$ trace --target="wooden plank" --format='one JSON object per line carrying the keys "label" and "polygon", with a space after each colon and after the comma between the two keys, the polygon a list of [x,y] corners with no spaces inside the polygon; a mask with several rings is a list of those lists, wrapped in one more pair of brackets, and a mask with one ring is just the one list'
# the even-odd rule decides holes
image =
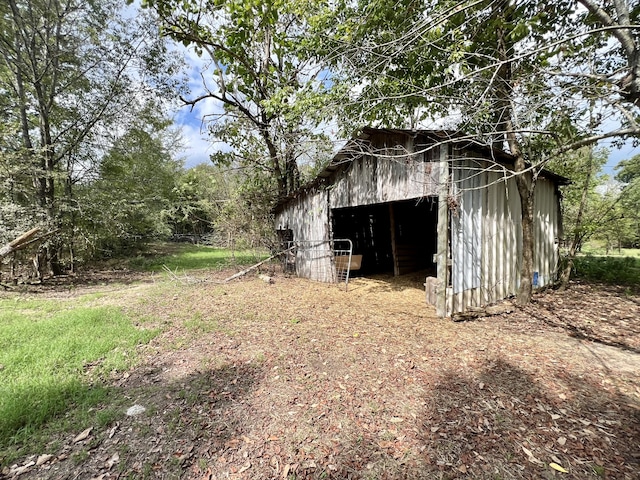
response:
{"label": "wooden plank", "polygon": [[355,271],[360,270],[363,256],[361,255],[351,255],[351,261],[349,262],[349,255],[340,255],[335,257],[335,262],[336,268],[341,270],[345,270],[348,265],[350,271]]}
{"label": "wooden plank", "polygon": [[448,265],[449,223],[448,197],[449,193],[449,171],[447,150],[446,146],[441,146],[440,150],[438,199],[437,247],[437,276],[438,282],[436,308],[437,316],[444,317],[448,316],[447,307]]}
{"label": "wooden plank", "polygon": [[437,301],[438,278],[434,277],[427,277],[425,283],[425,290],[426,300],[427,304],[431,305],[435,305]]}

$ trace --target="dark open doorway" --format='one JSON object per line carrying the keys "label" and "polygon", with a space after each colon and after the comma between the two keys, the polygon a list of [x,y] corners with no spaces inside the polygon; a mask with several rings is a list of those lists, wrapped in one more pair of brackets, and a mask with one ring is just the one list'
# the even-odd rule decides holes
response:
{"label": "dark open doorway", "polygon": [[360,273],[366,275],[384,273],[400,275],[416,271],[435,268],[432,257],[436,253],[437,239],[437,198],[427,197],[422,199],[337,209],[332,209],[333,238],[350,238],[353,243],[353,253],[363,255]]}

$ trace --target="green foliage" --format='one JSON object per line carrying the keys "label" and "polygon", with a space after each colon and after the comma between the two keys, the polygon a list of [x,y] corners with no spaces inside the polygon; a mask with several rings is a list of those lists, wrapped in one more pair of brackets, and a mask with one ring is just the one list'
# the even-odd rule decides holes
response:
{"label": "green foliage", "polygon": [[[628,185],[640,179],[640,155],[636,155],[630,159],[623,160],[617,165],[616,169],[618,172],[616,176],[617,180]],[[636,185],[632,185],[633,188],[640,188]]]}
{"label": "green foliage", "polygon": [[629,159],[621,161],[616,168],[617,172],[616,179],[624,184],[620,194],[620,199],[621,221],[624,225],[623,228],[625,232],[622,241],[620,242],[623,247],[640,247],[640,154]]}
{"label": "green foliage", "polygon": [[80,306],[63,301],[46,302],[34,301],[26,302],[17,297],[0,301],[0,363],[3,367],[0,371],[0,452],[12,444],[26,442],[34,432],[61,414],[94,406],[106,398],[108,391],[99,380],[114,369],[126,369],[134,359],[134,346],[152,339],[156,332],[136,328],[128,318],[117,308]]}
{"label": "green foliage", "polygon": [[222,173],[219,169],[211,165],[201,164],[193,168],[181,172],[175,183],[174,190],[174,200],[170,217],[174,234],[193,234],[201,236],[213,232],[213,223],[224,203],[228,201],[229,193],[224,182],[219,177]]}
{"label": "green foliage", "polygon": [[169,220],[176,199],[175,188],[177,179],[182,170],[181,162],[173,158],[178,138],[170,128],[171,122],[160,115],[150,104],[142,111],[125,134],[118,138],[100,164],[96,181],[78,188],[78,201],[85,206],[77,217],[77,227],[91,243],[89,247],[100,256],[111,256],[131,252],[151,238],[171,235]]}
{"label": "green foliage", "polygon": [[[72,259],[88,238],[93,241],[98,234],[77,227],[77,216],[93,208],[75,195],[77,186],[84,186],[95,178],[97,164],[114,139],[112,132],[123,131],[147,98],[161,99],[178,87],[180,63],[165,47],[153,18],[147,15],[132,17],[123,13],[119,0],[90,1],[70,0],[10,0],[0,5],[0,112],[0,169],[6,180],[0,186],[0,231],[19,233],[35,226],[42,226],[44,230],[57,230],[58,234],[38,247],[54,273],[61,273],[61,257],[68,254]],[[17,212],[20,225],[7,224],[8,211]]]}
{"label": "green foliage", "polygon": [[575,277],[591,281],[619,285],[637,286],[640,285],[640,258],[628,256],[624,257],[598,256],[586,255],[576,257],[574,264]]}
{"label": "green foliage", "polygon": [[[616,196],[603,191],[608,179],[601,174],[601,170],[608,158],[609,152],[604,149],[595,150],[588,147],[572,152],[568,152],[553,159],[546,165],[554,172],[571,179],[571,183],[561,187],[562,201],[563,235],[565,239],[569,242],[577,238],[577,249],[592,236],[604,231],[609,223],[616,215],[615,208]],[[583,197],[585,202],[581,207]]]}
{"label": "green foliage", "polygon": [[232,154],[216,154],[211,158],[217,166],[238,166],[247,170],[248,177],[261,176],[267,178],[271,204],[279,196],[284,196],[297,188],[301,182],[299,168],[300,164],[313,159],[304,159],[308,145],[324,138],[315,129],[324,119],[321,110],[330,94],[321,79],[322,67],[307,54],[304,48],[309,12],[314,9],[314,2],[295,0],[238,0],[224,1],[212,0],[204,4],[196,0],[148,0],[145,5],[154,8],[162,20],[164,32],[175,40],[195,48],[197,52],[211,60],[210,68],[201,73],[208,84],[205,95],[187,103],[194,104],[205,99],[213,99],[224,108],[224,113],[207,117],[209,133],[215,139],[231,147]]}
{"label": "green foliage", "polygon": [[200,165],[187,171],[179,177],[176,188],[177,199],[171,214],[175,232],[205,234],[211,244],[235,249],[251,248],[268,244],[273,234],[273,222],[271,212],[271,206],[276,194],[272,179],[260,171],[208,165]]}
{"label": "green foliage", "polygon": [[[618,103],[619,69],[631,68],[635,60],[621,47],[618,38],[611,42],[612,30],[599,31],[595,28],[603,21],[570,0],[523,2],[414,0],[400,1],[376,0],[352,2],[326,2],[314,21],[315,39],[311,44],[320,57],[330,59],[334,70],[331,80],[351,95],[345,101],[342,120],[346,130],[371,123],[393,127],[408,127],[447,116],[447,127],[475,136],[477,140],[503,148],[506,132],[510,131],[531,162],[541,165],[559,152],[579,148],[600,126],[605,130],[613,125],[602,121],[615,118],[626,127],[637,105],[629,104],[623,107]],[[596,2],[613,19],[611,24],[626,34],[625,18],[611,2]],[[589,119],[589,101],[597,105],[598,115]],[[605,133],[614,137],[623,135],[615,126]],[[632,25],[638,14],[635,10],[629,21]]]}

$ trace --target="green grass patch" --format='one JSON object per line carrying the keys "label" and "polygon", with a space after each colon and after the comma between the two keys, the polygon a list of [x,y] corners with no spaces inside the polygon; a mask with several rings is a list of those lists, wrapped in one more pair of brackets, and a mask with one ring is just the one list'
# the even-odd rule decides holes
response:
{"label": "green grass patch", "polygon": [[607,250],[603,242],[594,241],[590,241],[582,247],[581,252],[586,255],[614,257],[635,257],[640,258],[640,249],[624,248],[619,249],[617,248],[610,248]]}
{"label": "green grass patch", "polygon": [[591,281],[618,285],[635,286],[640,285],[640,257],[628,257],[596,256],[588,254],[575,257],[574,263],[574,273],[575,277]]}
{"label": "green grass patch", "polygon": [[164,266],[174,271],[202,269],[220,269],[231,266],[240,265],[250,265],[258,262],[269,256],[265,251],[247,250],[234,251],[207,246],[184,244],[156,244],[147,254],[130,259],[128,263],[130,268],[147,271],[162,271]]}
{"label": "green grass patch", "polygon": [[[0,302],[0,463],[9,458],[9,450],[18,448],[23,444],[34,444],[34,438],[50,423],[64,418],[69,428],[77,428],[73,423],[74,414],[82,416],[88,409],[104,402],[109,397],[109,390],[102,381],[110,371],[127,369],[135,360],[135,346],[148,341],[158,332],[136,328],[120,309],[113,307],[92,307],[67,301],[7,299]],[[113,413],[99,408],[93,415],[96,423],[104,423]]]}

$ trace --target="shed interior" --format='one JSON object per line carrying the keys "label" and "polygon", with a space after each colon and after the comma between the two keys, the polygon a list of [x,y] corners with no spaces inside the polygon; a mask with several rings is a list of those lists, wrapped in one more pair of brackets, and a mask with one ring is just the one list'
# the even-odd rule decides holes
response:
{"label": "shed interior", "polygon": [[385,274],[401,275],[422,270],[435,270],[433,258],[437,248],[437,221],[438,201],[436,197],[424,197],[424,198],[362,206],[332,209],[332,217],[333,239],[349,238],[353,243],[353,255],[363,255],[360,275]]}

